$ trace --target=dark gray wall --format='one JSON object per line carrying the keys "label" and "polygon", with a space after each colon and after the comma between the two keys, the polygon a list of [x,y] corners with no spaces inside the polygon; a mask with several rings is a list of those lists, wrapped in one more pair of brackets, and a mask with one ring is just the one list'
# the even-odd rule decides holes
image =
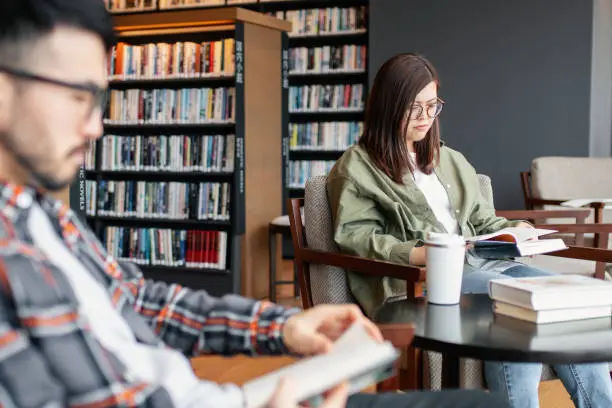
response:
{"label": "dark gray wall", "polygon": [[441,115],[442,137],[451,147],[463,152],[478,171],[492,176],[496,205],[500,209],[523,209],[519,172],[528,170],[533,157],[547,155],[589,156],[589,139],[592,18],[592,0],[370,0],[370,35],[370,85],[380,64],[396,53],[412,51],[422,53],[432,61],[439,71],[442,83],[440,96],[447,102]]}

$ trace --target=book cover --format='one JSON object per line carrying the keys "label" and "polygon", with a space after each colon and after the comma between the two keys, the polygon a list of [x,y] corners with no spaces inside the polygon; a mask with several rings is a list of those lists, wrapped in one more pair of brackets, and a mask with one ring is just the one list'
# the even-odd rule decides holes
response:
{"label": "book cover", "polygon": [[612,282],[581,275],[553,275],[547,276],[501,279],[494,279],[489,282],[489,295],[492,299],[533,310],[543,310],[612,305]]}
{"label": "book cover", "polygon": [[280,379],[286,377],[296,379],[295,384],[296,399],[301,402],[308,402],[309,406],[318,406],[322,400],[321,394],[346,380],[350,383],[349,394],[355,393],[372,384],[380,382],[394,374],[394,362],[399,356],[399,352],[388,342],[378,343],[370,337],[361,324],[353,324],[335,343],[333,349],[329,353],[310,357],[306,357],[293,364],[252,380],[243,385],[248,408],[263,408],[273,394]]}

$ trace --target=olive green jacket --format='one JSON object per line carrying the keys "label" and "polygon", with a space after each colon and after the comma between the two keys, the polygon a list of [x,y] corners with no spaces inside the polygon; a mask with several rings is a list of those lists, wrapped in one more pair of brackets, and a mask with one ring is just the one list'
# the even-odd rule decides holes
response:
{"label": "olive green jacket", "polygon": [[[368,154],[358,144],[348,149],[338,161],[328,175],[327,189],[334,225],[334,239],[341,252],[357,256],[384,260],[408,265],[410,253],[413,247],[422,245],[427,231],[446,232],[444,226],[437,220],[424,195],[414,182],[409,171],[403,178],[405,185],[399,185],[382,172],[370,159]],[[466,237],[497,231],[502,228],[516,225],[519,221],[512,221],[496,216],[494,208],[481,196],[480,184],[475,170],[461,153],[441,145],[439,165],[433,170],[445,188],[459,224],[461,234]],[[392,278],[374,278],[349,272],[349,285],[353,294],[368,314],[389,298],[405,295],[406,291],[405,281]]]}

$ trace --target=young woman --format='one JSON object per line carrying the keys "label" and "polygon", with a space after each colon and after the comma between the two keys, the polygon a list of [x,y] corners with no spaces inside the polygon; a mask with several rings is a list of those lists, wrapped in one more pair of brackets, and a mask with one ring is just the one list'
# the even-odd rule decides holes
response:
{"label": "young woman", "polygon": [[[423,241],[428,231],[456,233],[467,237],[496,231],[507,226],[531,227],[529,223],[497,217],[494,209],[482,198],[476,172],[463,155],[442,144],[437,118],[444,103],[438,96],[439,80],[435,67],[421,55],[399,54],[387,61],[377,73],[368,100],[363,134],[358,144],[347,150],[329,173],[327,189],[335,225],[334,238],[341,251],[350,254],[408,264],[425,265],[426,259]],[[541,374],[541,364],[485,362],[485,377],[490,390],[504,393],[513,407],[538,407],[538,386]],[[577,407],[612,407],[612,384],[607,363],[554,366]],[[551,274],[513,261],[479,260],[467,253],[462,286],[463,293],[487,293],[487,282],[492,278]],[[351,273],[349,279],[351,291],[368,314],[388,299],[406,293],[405,282],[391,278],[373,278]]]}

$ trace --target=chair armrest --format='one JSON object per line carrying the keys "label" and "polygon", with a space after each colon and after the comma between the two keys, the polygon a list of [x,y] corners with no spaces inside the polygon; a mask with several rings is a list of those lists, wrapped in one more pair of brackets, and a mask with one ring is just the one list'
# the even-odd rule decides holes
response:
{"label": "chair armrest", "polygon": [[555,230],[560,232],[571,233],[612,233],[612,224],[605,224],[578,223],[574,224],[536,224],[535,227],[540,228]]}
{"label": "chair armrest", "polygon": [[569,246],[568,249],[542,254],[543,255],[553,256],[567,258],[593,261],[600,262],[612,263],[612,250],[597,248],[583,247]]}
{"label": "chair armrest", "polygon": [[378,277],[391,277],[408,281],[409,282],[420,282],[425,281],[426,272],[424,267],[392,263],[387,261],[378,260],[348,255],[340,253],[335,253],[309,249],[302,249],[295,257],[299,256],[301,260],[313,264],[317,264],[333,266]]}
{"label": "chair armrest", "polygon": [[377,325],[380,330],[382,335],[384,339],[390,342],[394,347],[399,348],[404,348],[408,347],[412,343],[414,336],[414,325],[409,323],[391,323],[389,324],[379,324]]}
{"label": "chair armrest", "polygon": [[[571,200],[569,199],[548,199],[532,198],[528,200],[533,204],[531,205],[560,205],[564,202]],[[592,202],[587,206],[596,209],[603,209],[606,204],[602,202]]]}
{"label": "chair armrest", "polygon": [[589,216],[591,210],[587,209],[568,209],[566,210],[500,210],[496,211],[496,215],[502,217],[512,220],[530,219],[537,220],[551,218],[572,218],[584,220]]}

